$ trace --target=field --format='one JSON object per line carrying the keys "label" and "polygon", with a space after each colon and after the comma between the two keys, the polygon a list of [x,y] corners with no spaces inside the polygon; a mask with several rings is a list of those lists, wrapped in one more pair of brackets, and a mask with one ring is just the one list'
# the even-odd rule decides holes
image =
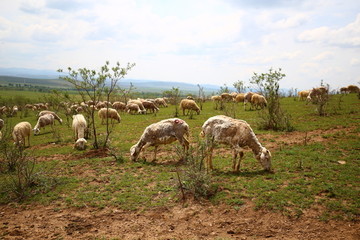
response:
{"label": "field", "polygon": [[[190,141],[195,150],[201,140],[199,134],[203,123],[211,116],[225,114],[247,121],[252,127],[263,146],[271,150],[274,173],[264,172],[251,151],[247,150],[239,174],[231,171],[232,152],[225,146],[218,146],[215,151],[214,164],[215,170],[210,173],[210,181],[215,192],[207,198],[194,199],[189,193],[182,199],[177,172],[182,173],[187,169],[186,163],[179,162],[178,143],[159,147],[158,161],[152,162],[152,148],[147,149],[143,157],[137,162],[129,161],[129,148],[137,142],[145,127],[152,123],[175,116],[175,105],[160,109],[157,114],[133,115],[121,113],[122,121],[113,127],[111,137],[111,148],[107,150],[95,150],[89,147],[84,151],[73,150],[73,132],[70,127],[72,121],[60,113],[64,121],[62,125],[56,124],[54,132],[48,127],[37,136],[31,136],[31,146],[24,151],[36,159],[36,171],[42,174],[42,186],[34,186],[33,194],[21,202],[13,201],[7,187],[9,174],[0,172],[0,239],[216,239],[360,239],[359,209],[360,205],[360,120],[360,102],[355,94],[343,95],[333,95],[327,110],[328,116],[316,116],[315,106],[290,97],[281,99],[281,105],[292,117],[291,121],[296,131],[291,132],[279,132],[259,130],[256,125],[259,120],[258,111],[244,111],[242,105],[227,103],[225,111],[215,110],[212,102],[206,102],[200,115],[183,116],[181,112],[179,117],[189,124],[191,133]],[[34,111],[5,119],[8,126],[12,126],[21,121],[28,121],[34,126],[37,120]],[[104,137],[105,126],[97,122],[100,143]]]}

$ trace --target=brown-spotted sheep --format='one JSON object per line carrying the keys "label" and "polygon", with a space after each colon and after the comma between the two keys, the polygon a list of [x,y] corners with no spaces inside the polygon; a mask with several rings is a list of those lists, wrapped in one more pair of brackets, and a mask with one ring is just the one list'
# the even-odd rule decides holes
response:
{"label": "brown-spotted sheep", "polygon": [[101,108],[98,113],[99,118],[102,120],[101,123],[104,124],[104,120],[107,118],[110,118],[112,123],[113,123],[113,120],[117,120],[119,124],[121,122],[121,118],[119,114],[116,109],[110,108]]}
{"label": "brown-spotted sheep", "polygon": [[45,126],[50,125],[52,129],[54,124],[54,119],[55,119],[53,115],[51,114],[46,114],[39,117],[37,123],[34,128],[33,130],[35,135],[39,134],[41,128],[45,128]]}
{"label": "brown-spotted sheep", "polygon": [[50,114],[53,115],[55,120],[57,120],[61,125],[63,121],[55,112],[51,111],[45,110],[43,111],[41,111],[38,115],[38,117],[42,116],[46,114]]}
{"label": "brown-spotted sheep", "polygon": [[228,102],[233,100],[233,98],[231,94],[229,93],[223,93],[219,96],[221,96],[222,101],[227,101]]}
{"label": "brown-spotted sheep", "polygon": [[239,93],[235,96],[234,101],[238,103],[243,102],[244,102],[245,96],[245,94],[243,93]]}
{"label": "brown-spotted sheep", "polygon": [[248,146],[253,152],[256,158],[260,163],[265,170],[270,171],[271,169],[271,154],[269,150],[262,146],[258,140],[249,124],[245,121],[236,119],[222,115],[218,115],[210,118],[203,124],[202,129],[201,136],[206,138],[207,143],[207,147],[206,151],[208,154],[206,158],[206,164],[209,169],[213,169],[212,159],[213,151],[214,147],[216,143],[230,145],[233,151],[233,165],[232,167],[234,171],[240,171],[240,166],[241,160],[244,154],[242,148]]}
{"label": "brown-spotted sheep", "polygon": [[251,103],[254,107],[255,105],[255,109],[258,109],[259,106],[261,110],[262,109],[267,106],[267,101],[264,96],[263,96],[259,94],[253,94],[251,98]]}
{"label": "brown-spotted sheep", "polygon": [[196,111],[196,112],[199,116],[200,112],[200,109],[194,100],[186,99],[182,99],[180,103],[180,109],[182,109],[183,113],[184,116],[185,114],[185,110],[188,110],[188,115],[190,111]]}
{"label": "brown-spotted sheep", "polygon": [[136,162],[142,149],[151,146],[155,146],[154,152],[154,156],[153,161],[156,161],[156,156],[158,145],[169,144],[177,140],[183,146],[186,151],[189,146],[189,142],[185,136],[189,137],[189,127],[187,123],[183,120],[176,118],[169,118],[171,119],[166,119],[156,123],[154,123],[146,127],[139,141],[134,145],[130,149],[131,160]]}
{"label": "brown-spotted sheep", "polygon": [[74,148],[79,150],[83,150],[86,148],[86,144],[87,142],[85,138],[85,131],[87,127],[87,123],[83,115],[82,114],[78,114],[73,116],[72,129],[73,127],[76,142],[75,143]]}
{"label": "brown-spotted sheep", "polygon": [[20,122],[14,126],[12,134],[13,139],[16,145],[19,146],[25,147],[26,143],[26,137],[28,140],[28,146],[30,146],[30,138],[32,126],[31,125],[29,122]]}

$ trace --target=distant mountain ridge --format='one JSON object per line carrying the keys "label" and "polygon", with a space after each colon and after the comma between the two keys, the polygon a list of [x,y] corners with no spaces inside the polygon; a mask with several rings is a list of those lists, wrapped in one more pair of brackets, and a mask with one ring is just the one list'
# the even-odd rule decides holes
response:
{"label": "distant mountain ridge", "polygon": [[[59,76],[63,76],[67,74],[56,72],[58,71],[20,68],[0,68],[0,85],[6,85],[10,83],[15,84],[24,84],[24,83],[33,85],[46,86],[56,88],[68,88],[72,86],[59,78]],[[123,88],[128,88],[132,82],[137,91],[142,92],[160,92],[170,90],[174,87],[179,89],[182,93],[197,93],[199,89],[197,84],[186,83],[182,82],[170,82],[155,80],[129,79],[123,79],[119,81],[119,86]],[[204,88],[205,93],[209,93],[216,92],[220,89],[220,86],[208,84],[200,84],[200,87]]]}

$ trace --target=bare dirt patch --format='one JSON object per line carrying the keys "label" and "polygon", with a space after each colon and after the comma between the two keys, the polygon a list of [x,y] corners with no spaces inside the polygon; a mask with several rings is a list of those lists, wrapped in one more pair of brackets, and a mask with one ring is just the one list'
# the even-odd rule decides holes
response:
{"label": "bare dirt patch", "polygon": [[209,204],[190,203],[169,208],[160,208],[143,211],[126,211],[114,208],[95,209],[89,208],[59,209],[55,206],[40,206],[18,207],[0,206],[0,228],[2,239],[86,239],[107,238],[132,239],[267,239],[360,239],[360,221],[353,222],[335,221],[323,222],[318,220],[310,209],[305,215],[298,219],[289,218],[278,213],[263,211],[255,211],[250,201],[237,210],[227,205],[214,206]]}

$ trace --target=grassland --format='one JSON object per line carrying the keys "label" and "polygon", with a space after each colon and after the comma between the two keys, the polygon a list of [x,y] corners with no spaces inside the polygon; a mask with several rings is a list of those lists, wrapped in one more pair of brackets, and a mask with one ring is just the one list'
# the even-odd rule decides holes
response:
{"label": "grassland", "polygon": [[[231,150],[223,145],[215,151],[214,165],[215,169],[211,174],[211,182],[218,190],[208,201],[215,205],[225,204],[237,209],[250,202],[258,209],[264,209],[295,217],[299,217],[311,209],[316,210],[318,218],[325,220],[334,219],[354,220],[359,218],[360,197],[359,181],[360,153],[360,103],[355,94],[343,96],[337,95],[333,96],[327,110],[329,115],[325,117],[317,116],[313,105],[307,105],[292,98],[283,98],[280,102],[286,111],[291,114],[295,132],[288,133],[258,130],[256,126],[259,119],[258,111],[244,111],[242,106],[230,103],[226,105],[226,111],[215,110],[212,102],[206,102],[200,115],[179,116],[190,125],[191,133],[190,142],[195,147],[200,140],[198,136],[202,125],[209,117],[220,114],[227,114],[246,121],[252,126],[261,143],[272,152],[274,173],[264,172],[251,153],[247,150],[239,173],[231,172]],[[56,124],[54,133],[47,127],[40,135],[31,137],[31,147],[25,150],[31,155],[36,157],[39,171],[48,173],[58,183],[51,190],[37,194],[25,200],[22,204],[56,205],[58,209],[78,207],[93,207],[101,209],[110,206],[126,210],[147,210],[155,207],[174,206],[179,204],[180,193],[175,172],[184,168],[184,164],[179,164],[174,144],[160,147],[159,160],[155,163],[151,162],[151,148],[146,151],[144,159],[134,163],[129,160],[129,148],[136,143],[146,126],[157,121],[174,116],[175,107],[161,108],[157,114],[135,115],[121,114],[122,120],[120,124],[115,124],[111,136],[111,151],[125,161],[116,161],[114,157],[102,151],[89,148],[83,152],[73,150],[73,133],[64,114],[60,113],[64,120],[64,125]],[[36,122],[35,113],[30,112],[21,116],[5,119],[7,125],[12,126],[21,121],[28,121],[34,126]],[[0,205],[11,202],[8,191],[0,190]],[[0,189],[5,189],[8,173],[0,173]],[[100,141],[104,138],[105,126],[97,123]]]}

